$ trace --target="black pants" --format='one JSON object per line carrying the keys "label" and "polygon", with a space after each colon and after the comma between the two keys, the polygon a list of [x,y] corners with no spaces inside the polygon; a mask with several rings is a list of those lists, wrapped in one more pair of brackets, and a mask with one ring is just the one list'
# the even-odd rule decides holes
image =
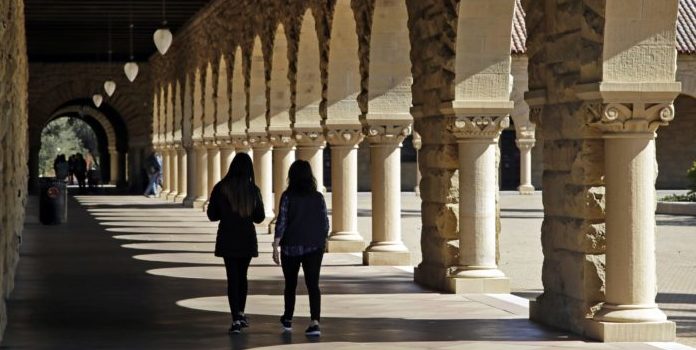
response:
{"label": "black pants", "polygon": [[226,270],[227,278],[228,300],[233,320],[240,320],[240,314],[244,313],[248,289],[247,276],[247,272],[251,261],[251,257],[241,257],[239,258],[225,257],[224,260]]}
{"label": "black pants", "polygon": [[282,268],[285,280],[285,287],[284,294],[285,308],[284,317],[288,319],[292,319],[294,312],[297,282],[300,266],[302,266],[306,285],[309,297],[311,319],[319,321],[321,308],[321,296],[319,286],[320,269],[324,251],[319,249],[318,251],[302,256],[289,256],[283,255],[281,259]]}

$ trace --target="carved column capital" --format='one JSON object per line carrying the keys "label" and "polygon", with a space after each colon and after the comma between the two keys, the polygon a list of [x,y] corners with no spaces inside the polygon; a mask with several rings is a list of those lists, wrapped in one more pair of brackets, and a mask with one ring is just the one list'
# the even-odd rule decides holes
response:
{"label": "carved column capital", "polygon": [[535,139],[517,139],[515,142],[517,146],[520,150],[528,150],[532,149],[535,145]]}
{"label": "carved column capital", "polygon": [[249,134],[248,139],[250,147],[255,148],[266,148],[271,147],[271,145],[268,134],[264,133],[260,133],[256,134]]}
{"label": "carved column capital", "polygon": [[380,144],[401,143],[412,131],[410,122],[406,122],[402,123],[375,123],[364,126],[363,131],[368,141],[374,144]]}
{"label": "carved column capital", "polygon": [[413,134],[413,141],[412,141],[414,149],[418,151],[419,150],[422,148],[422,138],[420,134],[418,132],[414,131],[413,130],[412,136]]}
{"label": "carved column capital", "polygon": [[274,148],[292,148],[296,146],[296,142],[289,131],[287,132],[271,133],[269,136],[269,140],[271,144],[272,144]]}
{"label": "carved column capital", "polygon": [[606,134],[617,134],[621,133],[630,134],[654,134],[660,126],[666,125],[675,118],[674,107],[672,103],[621,102],[604,103],[600,101],[585,102],[585,106],[587,113],[588,125]]}
{"label": "carved column capital", "polygon": [[247,136],[245,135],[232,135],[230,138],[232,144],[236,149],[240,149],[249,148],[250,144]]}
{"label": "carved column capital", "polygon": [[328,143],[332,146],[341,146],[354,147],[358,145],[364,138],[362,131],[362,127],[357,125],[353,127],[348,127],[336,128],[328,130],[327,135],[327,139]]}
{"label": "carved column capital", "polygon": [[306,129],[294,129],[294,138],[298,146],[317,147],[324,147],[326,142],[321,128],[310,128]]}
{"label": "carved column capital", "polygon": [[460,140],[479,139],[490,139],[496,142],[503,129],[507,128],[510,124],[508,115],[479,115],[477,116],[457,116],[449,127],[452,133]]}

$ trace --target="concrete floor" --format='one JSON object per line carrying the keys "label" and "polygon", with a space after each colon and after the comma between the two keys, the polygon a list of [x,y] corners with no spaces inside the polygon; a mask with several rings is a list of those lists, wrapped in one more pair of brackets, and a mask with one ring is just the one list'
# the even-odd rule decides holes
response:
{"label": "concrete floor", "polygon": [[[282,309],[282,273],[270,260],[270,236],[259,235],[261,252],[250,270],[250,295],[247,308],[253,326],[240,336],[227,336],[229,317],[225,297],[224,269],[221,260],[212,256],[215,226],[199,211],[144,197],[83,196],[71,202],[69,224],[57,226],[40,226],[36,220],[35,206],[29,207],[15,289],[8,303],[8,326],[1,347],[36,349],[214,349],[276,347],[303,349],[325,348],[338,349],[402,349],[406,348],[453,349],[685,349],[678,343],[643,344],[633,343],[606,344],[584,341],[570,334],[541,327],[527,320],[526,300],[512,295],[453,295],[435,293],[413,285],[410,267],[368,267],[360,265],[360,256],[355,254],[327,254],[322,271],[323,313],[321,340],[315,342],[305,338],[302,332],[308,320],[308,307],[304,295],[298,297],[295,331],[289,335],[281,334],[277,318]],[[538,237],[542,214],[538,196],[525,197],[502,195],[503,234],[501,238],[501,267],[513,281],[513,289],[522,296],[534,295],[541,289],[540,276],[528,271],[540,271],[542,257]],[[677,217],[661,217],[657,219],[668,223],[658,228],[658,264],[672,261],[674,271],[660,272],[661,292],[665,273],[673,284],[669,292],[657,297],[667,312],[684,313],[676,318],[681,333],[693,329],[696,288],[693,274],[696,245],[686,245],[696,223]],[[413,264],[419,263],[420,201],[412,193],[403,195],[404,211],[404,240],[413,252]],[[359,226],[369,242],[370,222],[369,195],[361,194]],[[665,252],[684,255],[682,260],[663,259]]]}

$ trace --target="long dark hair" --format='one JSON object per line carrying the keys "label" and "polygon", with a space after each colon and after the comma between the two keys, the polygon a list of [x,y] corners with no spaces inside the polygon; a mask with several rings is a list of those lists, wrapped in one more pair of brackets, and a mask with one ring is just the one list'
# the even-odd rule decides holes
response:
{"label": "long dark hair", "polygon": [[310,164],[304,160],[297,160],[290,166],[288,177],[288,185],[287,192],[289,193],[302,195],[316,192],[317,188],[316,179],[314,178]]}
{"label": "long dark hair", "polygon": [[252,160],[247,153],[237,153],[234,158],[226,175],[220,183],[221,191],[223,195],[227,198],[233,212],[237,212],[242,217],[250,217],[257,203],[257,192],[254,180],[254,173]]}

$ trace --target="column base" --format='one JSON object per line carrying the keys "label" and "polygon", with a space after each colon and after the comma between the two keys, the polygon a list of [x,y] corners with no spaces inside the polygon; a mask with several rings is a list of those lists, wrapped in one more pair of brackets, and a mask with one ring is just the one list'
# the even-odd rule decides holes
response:
{"label": "column base", "polygon": [[448,291],[455,294],[476,293],[503,293],[505,294],[510,293],[510,283],[508,277],[482,278],[469,278],[465,277],[451,276],[449,279]]}
{"label": "column base", "polygon": [[675,340],[676,334],[676,323],[669,321],[651,322],[629,323],[601,322],[603,321],[590,320],[586,320],[585,327],[586,336],[604,342],[671,342]]}
{"label": "column base", "polygon": [[166,199],[169,201],[174,201],[175,197],[176,199],[177,193],[178,192],[171,192],[167,195]]}
{"label": "column base", "polygon": [[373,266],[411,266],[410,256],[410,252],[407,251],[403,252],[395,252],[373,251],[363,251],[363,264]]}
{"label": "column base", "polygon": [[330,236],[327,241],[327,252],[332,253],[344,253],[363,252],[365,248],[365,243],[360,235],[356,233],[350,235],[343,233],[335,236]]}
{"label": "column base", "polygon": [[203,197],[204,198],[196,198],[192,203],[192,207],[195,208],[203,208],[205,205],[207,201],[207,198]]}
{"label": "column base", "polygon": [[160,192],[158,197],[161,199],[165,199],[165,200],[167,199],[170,192],[171,191],[162,191]]}
{"label": "column base", "polygon": [[414,270],[414,280],[418,285],[443,292],[449,291],[449,267],[444,266],[420,263]]}
{"label": "column base", "polygon": [[267,216],[261,223],[255,224],[257,234],[273,234],[274,232],[275,225],[274,218],[273,216],[269,217]]}
{"label": "column base", "polygon": [[520,194],[525,195],[530,195],[535,193],[535,189],[534,186],[530,185],[521,185],[517,188]]}
{"label": "column base", "polygon": [[185,193],[183,194],[177,194],[176,197],[174,197],[173,201],[176,203],[184,203],[187,195]]}

